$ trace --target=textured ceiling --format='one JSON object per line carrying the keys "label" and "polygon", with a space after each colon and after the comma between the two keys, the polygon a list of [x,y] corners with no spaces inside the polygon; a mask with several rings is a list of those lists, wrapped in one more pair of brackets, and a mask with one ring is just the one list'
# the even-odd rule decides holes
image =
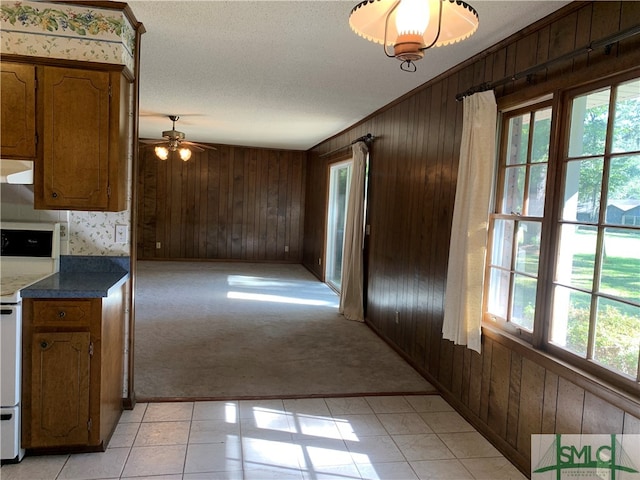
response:
{"label": "textured ceiling", "polygon": [[181,116],[175,128],[185,132],[188,140],[211,143],[305,150],[341,131],[432,78],[568,3],[564,1],[501,1],[469,0],[480,16],[479,29],[471,38],[458,44],[425,51],[425,58],[417,63],[417,73],[409,73],[399,70],[400,61],[385,57],[381,46],[367,41],[351,32],[348,22],[349,13],[358,0],[317,1],[147,1],[129,0],[136,18],[147,28],[141,43],[140,107],[140,138],[159,138],[162,131],[172,128],[166,115],[175,114]]}

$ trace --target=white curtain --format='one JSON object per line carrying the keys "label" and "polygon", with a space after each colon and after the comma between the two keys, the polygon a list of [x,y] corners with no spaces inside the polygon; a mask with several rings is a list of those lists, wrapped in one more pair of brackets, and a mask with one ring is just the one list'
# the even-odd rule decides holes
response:
{"label": "white curtain", "polygon": [[450,246],[443,326],[442,329],[443,337],[481,353],[481,332],[484,273],[488,223],[492,188],[494,177],[497,109],[493,90],[475,94],[464,99],[461,147]]}
{"label": "white curtain", "polygon": [[346,319],[364,322],[363,292],[363,244],[365,177],[366,163],[368,148],[364,142],[357,142],[352,146],[353,156],[353,163],[347,208],[342,267],[341,291],[339,311]]}

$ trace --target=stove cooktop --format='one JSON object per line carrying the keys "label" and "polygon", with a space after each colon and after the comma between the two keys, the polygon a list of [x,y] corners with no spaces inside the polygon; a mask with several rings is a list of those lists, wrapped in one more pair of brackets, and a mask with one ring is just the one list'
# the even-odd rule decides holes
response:
{"label": "stove cooktop", "polygon": [[16,274],[2,275],[0,278],[0,303],[9,304],[18,303],[21,299],[20,294],[20,290],[37,282],[51,275],[53,273],[40,274]]}

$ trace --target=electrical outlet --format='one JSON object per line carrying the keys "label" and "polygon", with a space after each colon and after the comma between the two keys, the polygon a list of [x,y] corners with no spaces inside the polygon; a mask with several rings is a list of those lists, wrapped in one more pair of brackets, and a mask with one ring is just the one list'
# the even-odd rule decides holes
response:
{"label": "electrical outlet", "polygon": [[161,242],[157,241],[159,242],[156,242],[156,249],[161,249]]}
{"label": "electrical outlet", "polygon": [[318,258],[318,265],[322,265],[322,259],[320,258]]}
{"label": "electrical outlet", "polygon": [[287,252],[289,252],[289,246],[287,245],[285,245],[284,250],[285,254]]}
{"label": "electrical outlet", "polygon": [[395,311],[395,323],[398,324],[399,324],[399,311]]}
{"label": "electrical outlet", "polygon": [[68,224],[66,223],[61,223],[60,226],[60,240],[68,240]]}
{"label": "electrical outlet", "polygon": [[127,225],[116,225],[115,230],[115,242],[118,243],[127,243],[127,237],[128,229]]}

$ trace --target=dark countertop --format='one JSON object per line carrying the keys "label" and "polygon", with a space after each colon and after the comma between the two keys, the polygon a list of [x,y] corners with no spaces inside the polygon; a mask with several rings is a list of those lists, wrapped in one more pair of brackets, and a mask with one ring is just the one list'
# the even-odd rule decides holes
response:
{"label": "dark countertop", "polygon": [[21,298],[92,298],[107,297],[129,279],[128,265],[129,257],[67,256],[62,256],[60,260],[60,271],[21,290]]}
{"label": "dark countertop", "polygon": [[22,298],[90,298],[107,297],[124,283],[129,277],[129,273],[125,271],[120,272],[60,272],[52,275],[32,285],[21,290],[21,294]]}

